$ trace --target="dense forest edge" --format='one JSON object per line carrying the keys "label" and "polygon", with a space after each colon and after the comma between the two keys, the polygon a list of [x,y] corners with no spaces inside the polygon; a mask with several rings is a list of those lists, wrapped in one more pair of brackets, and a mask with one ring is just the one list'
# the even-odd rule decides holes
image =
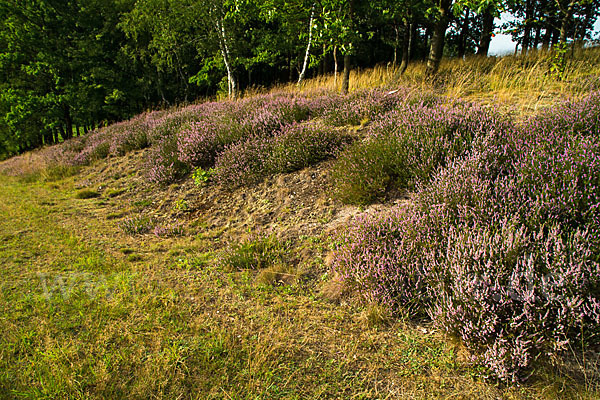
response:
{"label": "dense forest edge", "polygon": [[[108,124],[128,119],[142,112],[210,98],[237,97],[249,89],[266,88],[286,82],[302,82],[305,78],[332,74],[339,75],[339,90],[348,92],[351,71],[380,65],[395,69],[400,76],[411,63],[425,62],[427,79],[434,79],[443,57],[463,59],[472,55],[487,57],[492,35],[500,30],[511,33],[521,55],[539,51],[551,53],[551,72],[559,79],[566,78],[566,68],[576,49],[589,45],[600,6],[597,0],[557,1],[444,0],[361,2],[352,0],[334,1],[171,1],[167,0],[71,1],[42,0],[24,3],[8,0],[0,3],[0,18],[4,21],[0,33],[0,152],[1,158],[81,135]],[[496,27],[494,20],[503,12],[514,15],[514,21]]]}

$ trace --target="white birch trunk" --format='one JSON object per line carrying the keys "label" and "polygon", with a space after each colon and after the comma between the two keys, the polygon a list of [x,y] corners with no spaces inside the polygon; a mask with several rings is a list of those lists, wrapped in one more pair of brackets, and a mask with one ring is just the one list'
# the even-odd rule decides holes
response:
{"label": "white birch trunk", "polygon": [[230,58],[229,47],[227,41],[226,33],[224,25],[222,20],[217,19],[217,29],[219,36],[220,40],[219,41],[224,63],[227,71],[228,83],[228,94],[229,98],[235,98],[237,93],[236,92],[236,84],[230,62]]}
{"label": "white birch trunk", "polygon": [[298,83],[299,85],[301,82],[304,78],[306,72],[308,61],[312,40],[313,21],[315,8],[314,2],[311,10],[311,14],[309,22],[309,37],[303,64],[303,67],[299,76]]}
{"label": "white birch trunk", "polygon": [[338,71],[337,52],[337,46],[334,46],[333,52],[334,62],[334,86],[337,87],[337,77]]}

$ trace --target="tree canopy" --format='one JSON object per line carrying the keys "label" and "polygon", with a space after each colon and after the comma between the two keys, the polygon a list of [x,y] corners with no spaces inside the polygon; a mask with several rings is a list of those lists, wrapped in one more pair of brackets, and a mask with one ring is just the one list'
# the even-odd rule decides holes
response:
{"label": "tree canopy", "polygon": [[225,95],[232,97],[245,88],[301,80],[306,76],[344,70],[342,87],[346,89],[350,68],[372,66],[378,63],[399,64],[402,72],[410,60],[427,61],[429,74],[435,74],[442,57],[462,57],[469,54],[487,55],[496,17],[502,12],[511,12],[517,19],[503,27],[511,33],[522,52],[571,43],[580,44],[589,37],[600,8],[600,0],[401,0],[374,2],[350,0],[1,0],[0,6],[0,99],[0,158],[82,134],[100,125],[128,118],[146,109],[192,101],[200,96]]}

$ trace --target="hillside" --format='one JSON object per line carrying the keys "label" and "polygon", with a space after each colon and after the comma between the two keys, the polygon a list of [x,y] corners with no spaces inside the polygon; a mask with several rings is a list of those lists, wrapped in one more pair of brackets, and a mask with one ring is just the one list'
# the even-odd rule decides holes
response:
{"label": "hillside", "polygon": [[331,77],[306,82],[301,88],[281,87],[267,93],[248,93],[243,99],[208,102],[145,113],[78,138],[0,163],[0,266],[2,272],[0,306],[0,398],[211,398],[218,399],[369,398],[594,399],[600,395],[599,308],[600,100],[596,50],[589,50],[570,64],[569,79],[560,81],[537,72],[548,68],[543,56],[442,64],[437,82],[423,82],[424,66],[412,66],[401,79],[381,68],[352,75],[353,91],[347,96],[335,94]]}

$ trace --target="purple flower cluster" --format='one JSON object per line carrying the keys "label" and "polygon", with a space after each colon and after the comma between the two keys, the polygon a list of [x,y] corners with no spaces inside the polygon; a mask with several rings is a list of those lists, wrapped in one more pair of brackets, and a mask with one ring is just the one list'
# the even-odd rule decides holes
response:
{"label": "purple flower cluster", "polygon": [[74,165],[87,165],[97,160],[107,157],[110,153],[110,142],[106,135],[104,135],[102,131],[97,131],[88,136],[78,139],[85,144],[82,150],[73,154],[71,158],[67,160],[67,164]]}
{"label": "purple flower cluster", "polygon": [[128,218],[120,222],[119,226],[123,232],[131,235],[144,234],[150,232],[154,224],[152,218],[145,216],[137,216],[135,217]]}
{"label": "purple flower cluster", "polygon": [[439,105],[435,108],[418,105],[408,106],[385,113],[377,117],[367,129],[366,140],[357,143],[340,156],[334,170],[334,181],[341,199],[346,202],[362,204],[370,202],[383,194],[389,186],[404,188],[414,188],[420,183],[427,183],[436,170],[448,164],[452,159],[462,156],[468,152],[474,139],[486,136],[495,132],[509,129],[509,123],[496,113],[484,108],[469,104],[457,102],[449,105]]}
{"label": "purple flower cluster", "polygon": [[156,183],[165,184],[171,183],[182,176],[189,171],[189,167],[178,159],[178,144],[175,136],[167,136],[151,148],[148,157],[146,164],[146,168],[149,180]]}
{"label": "purple flower cluster", "polygon": [[269,174],[291,172],[312,165],[335,155],[344,144],[348,142],[348,137],[333,129],[312,123],[294,123],[284,127],[274,136],[253,136],[244,141],[226,147],[217,159],[215,167],[215,180],[221,184],[230,187],[253,182]]}
{"label": "purple flower cluster", "polygon": [[[394,309],[409,308],[418,313],[426,313],[441,328],[456,335],[473,351],[474,361],[488,368],[491,375],[505,381],[521,380],[539,356],[557,353],[571,345],[593,345],[600,342],[600,160],[600,94],[593,94],[581,101],[566,103],[517,127],[490,130],[486,135],[475,126],[468,128],[475,136],[471,151],[452,161],[418,191],[413,206],[382,215],[372,214],[359,218],[345,235],[335,255],[333,267],[368,299],[388,304]],[[572,115],[580,115],[584,122],[573,125]]]}
{"label": "purple flower cluster", "polygon": [[170,224],[162,225],[156,225],[153,230],[153,234],[158,237],[165,237],[182,236],[184,232],[184,229],[182,224],[178,222]]}

